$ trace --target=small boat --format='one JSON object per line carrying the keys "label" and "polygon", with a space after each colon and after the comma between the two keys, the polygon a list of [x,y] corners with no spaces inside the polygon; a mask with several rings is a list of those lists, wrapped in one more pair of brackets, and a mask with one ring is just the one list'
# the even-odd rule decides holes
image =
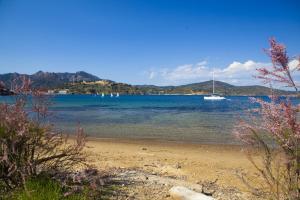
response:
{"label": "small boat", "polygon": [[111,92],[110,97],[113,97],[113,94]]}
{"label": "small boat", "polygon": [[116,97],[119,97],[119,93],[118,94],[117,92]]}
{"label": "small boat", "polygon": [[226,98],[221,96],[217,94],[215,94],[215,90],[214,77],[214,71],[213,74],[213,92],[211,96],[204,96],[204,100],[225,100]]}
{"label": "small boat", "polygon": [[103,98],[105,96],[103,92],[101,96]]}

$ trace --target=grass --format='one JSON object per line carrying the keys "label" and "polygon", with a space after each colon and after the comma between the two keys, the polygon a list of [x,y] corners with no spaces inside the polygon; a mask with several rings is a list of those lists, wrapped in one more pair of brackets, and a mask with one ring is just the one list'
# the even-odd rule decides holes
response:
{"label": "grass", "polygon": [[[109,199],[113,195],[114,191],[118,191],[120,189],[118,185],[113,184],[109,184],[100,189],[100,192],[91,190],[87,187],[80,193],[73,194],[66,197],[63,195],[66,191],[61,185],[58,181],[54,180],[49,177],[45,175],[29,179],[26,183],[27,192],[25,189],[15,189],[12,193],[8,194],[4,197],[0,195],[0,200],[91,200],[95,199],[100,200],[104,200]],[[1,183],[0,186],[1,188]]]}
{"label": "grass", "polygon": [[45,176],[38,176],[40,177],[33,178],[27,181],[26,184],[27,192],[23,189],[15,190],[17,191],[13,192],[13,195],[6,199],[19,200],[83,200],[87,199],[85,194],[76,194],[65,197],[64,196],[64,191],[60,183]]}

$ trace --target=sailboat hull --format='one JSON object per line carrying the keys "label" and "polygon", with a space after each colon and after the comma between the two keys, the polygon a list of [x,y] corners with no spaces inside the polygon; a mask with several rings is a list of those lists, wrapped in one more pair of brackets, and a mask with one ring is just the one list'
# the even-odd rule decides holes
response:
{"label": "sailboat hull", "polygon": [[205,95],[204,100],[225,100],[226,98],[225,97],[217,96],[206,96]]}

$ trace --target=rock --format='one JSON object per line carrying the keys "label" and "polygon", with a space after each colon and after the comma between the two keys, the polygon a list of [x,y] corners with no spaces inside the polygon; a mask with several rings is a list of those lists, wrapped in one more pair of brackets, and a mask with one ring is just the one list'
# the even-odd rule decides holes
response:
{"label": "rock", "polygon": [[131,171],[126,172],[129,174],[136,174],[137,172],[133,170]]}
{"label": "rock", "polygon": [[169,191],[171,197],[175,200],[213,200],[215,199],[209,196],[203,195],[205,194],[195,192],[185,187],[181,186],[173,186]]}
{"label": "rock", "polygon": [[210,188],[203,187],[203,191],[202,192],[203,194],[212,196],[215,192],[215,190]]}
{"label": "rock", "polygon": [[148,149],[144,147],[141,149],[144,150],[144,151]]}
{"label": "rock", "polygon": [[176,169],[181,169],[182,167],[180,163],[177,163],[175,166]]}

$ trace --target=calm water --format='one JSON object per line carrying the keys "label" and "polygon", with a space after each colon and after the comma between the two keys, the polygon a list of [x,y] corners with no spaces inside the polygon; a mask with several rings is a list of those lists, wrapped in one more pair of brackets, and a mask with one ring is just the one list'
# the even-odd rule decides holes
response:
{"label": "calm water", "polygon": [[[238,117],[242,116],[245,111],[254,106],[249,101],[248,97],[227,97],[227,100],[219,101],[204,101],[202,96],[121,96],[118,98],[104,97],[88,95],[62,95],[53,97],[54,105],[50,108],[54,115],[51,119],[60,129],[71,133],[79,122],[89,135],[98,137],[121,138],[139,138],[171,140],[201,143],[222,143],[229,144],[236,143],[232,134],[233,127],[236,122]],[[7,97],[0,97],[0,101],[7,101]]]}

